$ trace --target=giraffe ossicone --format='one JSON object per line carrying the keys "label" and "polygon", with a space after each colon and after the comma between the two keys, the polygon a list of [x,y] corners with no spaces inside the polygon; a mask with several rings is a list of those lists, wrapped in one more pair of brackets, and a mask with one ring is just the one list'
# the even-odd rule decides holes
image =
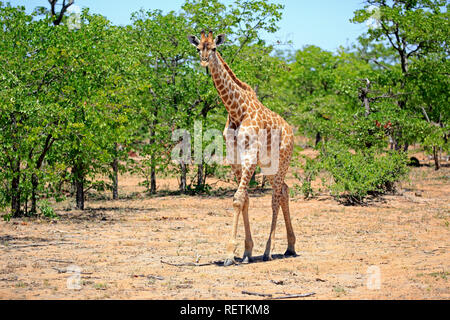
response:
{"label": "giraffe ossicone", "polygon": [[[189,42],[195,46],[200,56],[201,66],[209,68],[213,82],[228,112],[228,118],[223,135],[226,141],[227,157],[239,185],[233,199],[234,215],[231,236],[227,246],[227,255],[223,265],[229,266],[235,263],[236,240],[239,217],[242,213],[245,231],[245,247],[243,261],[251,262],[253,245],[250,228],[248,212],[249,203],[248,186],[257,164],[261,167],[263,173],[268,179],[273,189],[272,202],[272,221],[269,236],[263,258],[265,260],[271,260],[271,252],[273,248],[277,218],[280,206],[284,215],[288,245],[285,256],[295,256],[295,237],[291,221],[289,206],[289,189],[284,180],[288,170],[293,151],[294,141],[293,129],[281,116],[267,108],[259,101],[255,92],[248,84],[239,80],[217,50],[217,47],[225,42],[225,35],[221,34],[215,38],[210,30],[207,36],[203,30],[200,39],[194,36],[188,36]],[[232,160],[228,155],[232,154]]]}

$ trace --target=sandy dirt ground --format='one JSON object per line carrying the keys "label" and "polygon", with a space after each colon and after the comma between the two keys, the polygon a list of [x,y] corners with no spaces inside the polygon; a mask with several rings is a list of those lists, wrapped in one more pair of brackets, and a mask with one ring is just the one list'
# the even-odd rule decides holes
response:
{"label": "sandy dirt ground", "polygon": [[[301,195],[293,196],[290,204],[293,223],[297,238],[297,257],[283,259],[281,255],[286,250],[286,233],[281,213],[279,217],[273,261],[263,262],[261,258],[269,232],[271,216],[271,191],[251,193],[249,216],[253,235],[255,262],[227,267],[222,266],[227,241],[231,232],[233,184],[222,183],[229,191],[217,196],[146,196],[136,177],[121,176],[121,200],[97,199],[89,198],[85,212],[74,210],[70,201],[55,205],[59,220],[24,218],[0,223],[0,299],[263,299],[263,297],[246,295],[243,291],[277,296],[293,294],[315,293],[305,299],[450,299],[450,243],[450,168],[446,166],[436,173],[432,167],[414,168],[410,175],[410,181],[401,183],[398,194],[385,196],[367,206],[343,206],[324,193],[313,200],[304,200]],[[242,256],[244,239],[243,225],[240,220],[237,255]],[[159,188],[176,189],[176,179],[159,180]],[[292,178],[287,182],[292,186],[296,181]]]}

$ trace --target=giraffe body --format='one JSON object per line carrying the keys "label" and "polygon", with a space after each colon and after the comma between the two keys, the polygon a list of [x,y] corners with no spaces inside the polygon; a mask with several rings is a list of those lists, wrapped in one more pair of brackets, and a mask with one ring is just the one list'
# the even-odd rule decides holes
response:
{"label": "giraffe body", "polygon": [[[227,159],[239,185],[233,199],[234,214],[231,238],[227,246],[227,257],[224,264],[229,265],[235,263],[234,257],[236,248],[236,240],[239,215],[242,214],[245,231],[245,242],[244,261],[251,262],[253,243],[251,235],[248,213],[249,201],[247,189],[251,178],[258,164],[261,167],[264,175],[265,168],[271,168],[266,175],[273,189],[272,202],[272,222],[269,236],[264,254],[264,260],[270,260],[279,208],[283,211],[287,231],[288,247],[285,255],[295,255],[295,237],[291,222],[289,208],[289,189],[284,180],[292,156],[294,140],[292,127],[280,116],[266,107],[259,101],[255,92],[250,86],[238,79],[231,69],[216,50],[216,46],[224,42],[224,35],[219,35],[215,41],[211,31],[207,38],[203,31],[201,41],[191,35],[188,40],[196,47],[200,54],[202,66],[209,67],[214,84],[228,112],[228,118],[224,132],[227,148]],[[267,155],[263,160],[263,154]]]}

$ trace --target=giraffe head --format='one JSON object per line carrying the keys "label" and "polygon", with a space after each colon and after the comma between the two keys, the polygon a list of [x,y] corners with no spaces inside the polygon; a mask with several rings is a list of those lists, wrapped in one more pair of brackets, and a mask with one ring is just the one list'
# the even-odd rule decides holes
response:
{"label": "giraffe head", "polygon": [[220,34],[214,39],[212,31],[210,31],[207,37],[204,30],[202,31],[200,40],[195,36],[190,35],[188,38],[189,42],[196,47],[200,55],[201,61],[201,67],[208,67],[211,56],[215,53],[216,49],[219,45],[223,44],[225,40],[225,34]]}

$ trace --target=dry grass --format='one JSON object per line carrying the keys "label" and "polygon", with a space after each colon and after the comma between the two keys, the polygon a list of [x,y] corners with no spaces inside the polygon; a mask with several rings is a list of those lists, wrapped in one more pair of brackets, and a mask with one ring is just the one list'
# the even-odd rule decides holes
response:
{"label": "dry grass", "polygon": [[[121,195],[136,195],[120,201],[90,199],[84,212],[72,210],[69,203],[58,204],[56,211],[60,216],[59,221],[21,219],[10,222],[0,222],[0,299],[255,299],[256,297],[241,294],[243,290],[269,294],[295,294],[313,292],[317,294],[305,299],[450,299],[450,291],[448,282],[450,267],[449,241],[450,237],[449,184],[450,168],[446,167],[436,173],[431,167],[413,168],[410,182],[405,182],[400,186],[401,194],[387,196],[366,207],[344,207],[325,195],[305,202],[300,196],[291,200],[292,221],[296,232],[298,257],[226,267],[218,265],[177,267],[161,263],[161,259],[173,263],[211,262],[222,260],[231,226],[232,215],[231,196],[214,197],[200,196],[194,197],[182,196],[144,197],[135,177],[121,177]],[[254,256],[262,255],[268,234],[271,215],[269,193],[251,195],[250,218],[255,245]],[[378,267],[381,273],[381,289],[371,291],[366,285],[370,275],[366,272],[370,266]],[[284,222],[280,214],[274,255],[283,253],[286,245]],[[67,266],[76,265],[81,271],[78,291],[67,287],[74,275],[67,271]],[[243,254],[243,228],[240,223],[238,254]],[[160,183],[165,188],[176,188],[176,179],[168,179]]]}

